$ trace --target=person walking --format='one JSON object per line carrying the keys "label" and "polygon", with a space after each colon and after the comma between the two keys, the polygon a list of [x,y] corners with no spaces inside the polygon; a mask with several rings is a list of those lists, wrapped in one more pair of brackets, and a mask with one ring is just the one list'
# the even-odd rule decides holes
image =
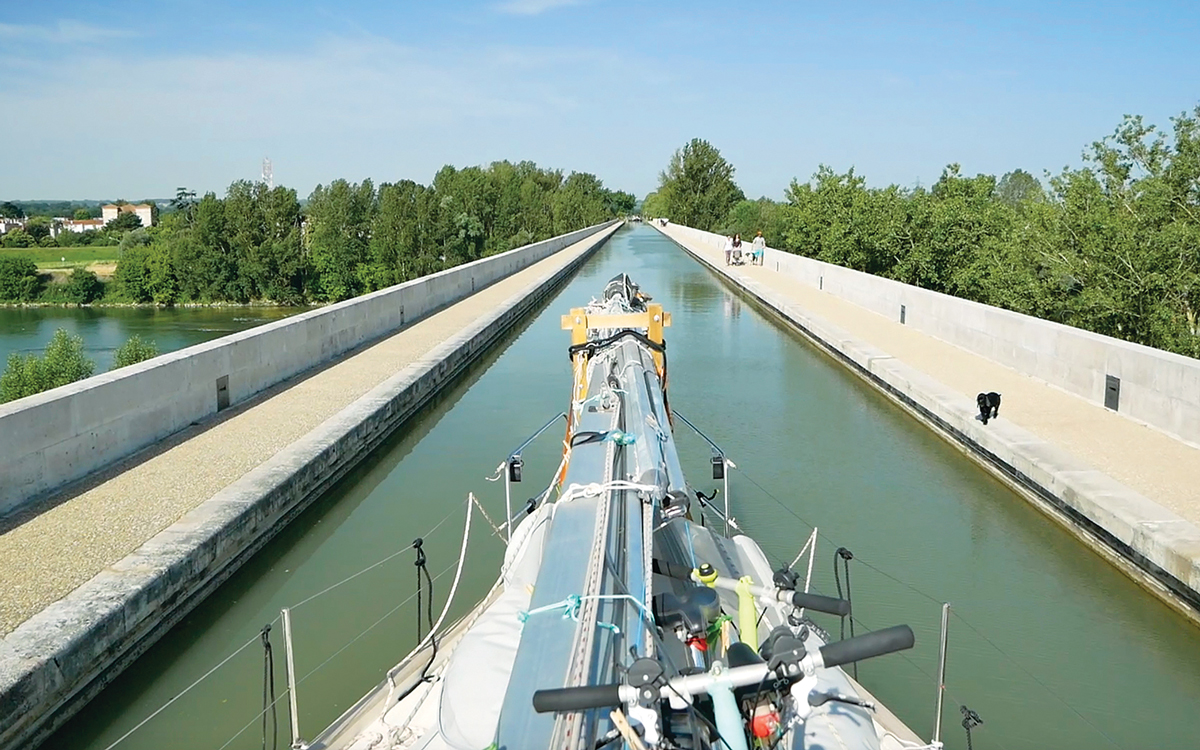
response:
{"label": "person walking", "polygon": [[763,265],[764,260],[765,240],[762,235],[762,231],[758,231],[756,236],[752,243],[753,249],[752,264]]}
{"label": "person walking", "polygon": [[742,264],[742,242],[740,238],[740,234],[735,234],[733,240],[733,259],[736,264]]}
{"label": "person walking", "polygon": [[726,266],[731,265],[733,250],[733,237],[727,235],[724,249]]}

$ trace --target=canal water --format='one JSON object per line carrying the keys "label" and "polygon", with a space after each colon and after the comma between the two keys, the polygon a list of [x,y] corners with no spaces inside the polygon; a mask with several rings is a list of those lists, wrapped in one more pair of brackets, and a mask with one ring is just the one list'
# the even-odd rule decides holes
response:
{"label": "canal water", "polygon": [[[641,227],[621,230],[544,309],[270,544],[50,741],[55,750],[104,750],[227,658],[219,668],[117,746],[123,748],[261,748],[264,656],[259,629],[272,622],[277,696],[284,695],[279,608],[293,606],[301,732],[310,738],[374,685],[416,641],[412,540],[422,535],[436,583],[436,616],[453,574],[467,492],[475,492],[494,519],[503,516],[503,485],[484,480],[509,451],[568,403],[570,372],[559,314],[595,295],[609,277],[625,270],[675,316],[667,334],[672,405],[721,444],[738,468],[731,473],[731,501],[737,519],[776,560],[792,559],[815,523],[821,528],[814,580],[819,591],[835,593],[833,562],[837,546],[851,549],[850,582],[858,631],[909,622],[918,636],[915,650],[861,663],[860,680],[923,737],[932,734],[940,602],[952,602],[944,739],[948,748],[967,748],[959,706],[966,705],[984,720],[973,732],[973,748],[1186,748],[1200,744],[1200,631],[1167,609],[951,447],[769,316],[738,296],[658,233]],[[492,584],[504,549],[484,522],[475,522],[454,615],[464,614]],[[556,465],[559,435],[550,433],[525,451],[525,483],[515,486],[516,503],[538,492]],[[699,488],[710,489],[708,449],[681,425],[677,434],[689,479]],[[279,743],[287,746],[287,698],[278,703]],[[827,617],[819,621],[837,637],[839,622]],[[383,560],[387,561],[340,585],[334,585]]]}
{"label": "canal water", "polygon": [[307,309],[302,307],[187,307],[165,308],[130,307],[0,307],[0,369],[12,354],[40,354],[59,327],[83,339],[85,355],[96,362],[96,374],[110,370],[115,350],[135,334],[155,343],[160,354],[169,352],[280,319]]}

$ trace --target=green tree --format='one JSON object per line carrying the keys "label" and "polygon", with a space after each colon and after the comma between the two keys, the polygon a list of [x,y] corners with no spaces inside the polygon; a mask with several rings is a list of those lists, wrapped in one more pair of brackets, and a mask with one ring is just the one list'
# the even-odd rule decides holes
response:
{"label": "green tree", "polygon": [[607,191],[607,196],[606,207],[609,217],[619,217],[631,215],[636,211],[637,199],[635,195],[631,193],[623,191]]}
{"label": "green tree", "polygon": [[667,195],[664,188],[661,188],[648,194],[643,201],[641,211],[643,216],[650,218],[666,217],[669,211]]}
{"label": "green tree", "polygon": [[143,339],[135,333],[114,352],[114,359],[113,370],[128,366],[158,356],[157,346],[155,341]]}
{"label": "green tree", "polygon": [[353,185],[344,180],[336,180],[327,187],[318,185],[310,198],[307,209],[311,227],[308,237],[308,249],[316,275],[313,293],[319,299],[326,301],[338,301],[358,295],[363,289],[358,266],[366,262],[372,217],[375,206],[375,192],[371,180]]}
{"label": "green tree", "polygon": [[26,248],[35,246],[37,241],[22,229],[17,228],[9,231],[0,238],[0,244],[7,248]]}
{"label": "green tree", "polygon": [[565,181],[555,196],[553,204],[554,210],[554,234],[562,234],[599,223],[612,215],[609,209],[607,192],[598,178],[589,173],[572,173]]}
{"label": "green tree", "polygon": [[369,263],[363,279],[369,289],[378,289],[416,277],[428,271],[421,261],[423,247],[430,241],[427,235],[430,223],[427,189],[411,181],[403,181],[397,184],[382,184],[379,190],[378,209],[373,218],[369,248]]}
{"label": "green tree", "polygon": [[757,200],[742,200],[732,207],[722,231],[725,235],[739,234],[747,242],[752,241],[757,232],[761,231],[768,246],[775,248],[784,247],[786,229],[785,206],[764,197]]}
{"label": "green tree", "polygon": [[659,176],[659,192],[665,193],[666,215],[672,221],[704,230],[712,230],[720,227],[725,221],[731,208],[739,201],[744,199],[744,195],[733,179],[734,167],[723,158],[718,150],[706,141],[696,138],[674,153],[667,168]]}
{"label": "green tree", "polygon": [[141,228],[142,224],[141,218],[132,212],[119,212],[117,216],[105,225],[105,229],[113,233],[119,233],[136,229]]}
{"label": "green tree", "polygon": [[25,257],[13,257],[6,254],[0,256],[0,300],[7,301],[26,302],[33,301],[41,290],[41,280],[35,263],[32,259]]}
{"label": "green tree", "polygon": [[49,218],[41,216],[31,218],[26,222],[25,231],[32,239],[35,243],[39,243],[45,238],[50,236],[51,232],[51,222]]}
{"label": "green tree", "polygon": [[178,212],[185,216],[189,224],[194,218],[194,214],[197,203],[197,195],[195,191],[191,191],[184,187],[178,187],[174,198],[170,201],[170,205],[174,211]]}
{"label": "green tree", "polygon": [[73,214],[73,218],[76,220],[86,220],[91,218],[91,212],[86,208],[76,208]]}
{"label": "green tree", "polygon": [[101,298],[104,292],[104,285],[93,272],[77,266],[69,276],[66,290],[69,300],[77,304],[89,304]]}
{"label": "green tree", "polygon": [[1039,181],[1029,173],[1021,169],[1017,169],[1004,175],[996,185],[995,194],[997,200],[1010,208],[1022,210],[1026,203],[1043,201],[1045,197],[1044,189]]}
{"label": "green tree", "polygon": [[66,330],[59,328],[42,355],[22,355],[14,353],[9,357],[6,369],[0,379],[0,402],[7,402],[77,381],[92,376],[96,364],[84,355],[82,337],[69,335]]}
{"label": "green tree", "polygon": [[20,219],[25,217],[25,212],[17,205],[10,201],[6,201],[1,203],[0,204],[0,217],[14,219]]}

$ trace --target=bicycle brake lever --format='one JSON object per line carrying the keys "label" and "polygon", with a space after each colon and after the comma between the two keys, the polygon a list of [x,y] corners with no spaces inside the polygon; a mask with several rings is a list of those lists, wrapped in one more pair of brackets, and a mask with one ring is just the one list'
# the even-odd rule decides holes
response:
{"label": "bicycle brake lever", "polygon": [[808,702],[811,707],[818,707],[830,701],[838,702],[856,706],[873,711],[876,707],[874,703],[853,697],[831,692],[811,692],[808,696]]}

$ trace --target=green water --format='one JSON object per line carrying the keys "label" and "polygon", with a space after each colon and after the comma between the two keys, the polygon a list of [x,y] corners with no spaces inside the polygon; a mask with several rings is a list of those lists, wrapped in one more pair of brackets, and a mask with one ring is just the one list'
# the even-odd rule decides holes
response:
{"label": "green water", "polygon": [[0,307],[0,368],[12,353],[28,354],[42,352],[58,327],[83,338],[86,355],[97,363],[96,374],[111,368],[115,350],[134,334],[155,342],[160,353],[169,352],[280,319],[305,310],[299,307],[198,307],[194,308],[76,307]]}
{"label": "green water", "polygon": [[[734,514],[774,559],[794,557],[815,522],[822,532],[816,566],[817,589],[833,593],[832,556],[840,544],[854,551],[851,574],[858,629],[908,622],[917,633],[917,649],[861,664],[861,680],[924,737],[932,732],[940,601],[953,602],[944,736],[949,748],[966,748],[958,707],[965,703],[985,720],[973,735],[974,748],[1192,748],[1200,745],[1200,630],[1175,615],[914,420],[731,291],[649,227],[618,232],[546,308],[275,540],[50,741],[53,748],[102,750],[240,646],[252,644],[118,746],[124,748],[219,748],[245,727],[228,748],[260,748],[263,656],[256,634],[282,607],[296,604],[425,536],[433,573],[452,565],[458,549],[463,498],[473,490],[495,518],[503,509],[503,487],[483,480],[511,449],[568,402],[570,375],[559,314],[595,295],[610,276],[626,270],[675,315],[668,333],[672,405],[722,444],[740,469],[731,474]],[[406,550],[389,562],[294,609],[301,732],[310,738],[369,689],[414,644],[414,602],[393,609],[414,591],[413,553]],[[503,546],[477,522],[454,615],[466,612],[494,581]],[[534,495],[557,463],[556,434],[526,450],[525,478],[515,499]],[[681,428],[677,441],[695,486],[708,489],[708,449]],[[280,627],[275,622],[277,690],[284,690]],[[280,743],[287,746],[287,700],[279,703]],[[450,574],[437,581],[439,608]],[[839,623],[828,617],[821,622],[836,635]]]}

